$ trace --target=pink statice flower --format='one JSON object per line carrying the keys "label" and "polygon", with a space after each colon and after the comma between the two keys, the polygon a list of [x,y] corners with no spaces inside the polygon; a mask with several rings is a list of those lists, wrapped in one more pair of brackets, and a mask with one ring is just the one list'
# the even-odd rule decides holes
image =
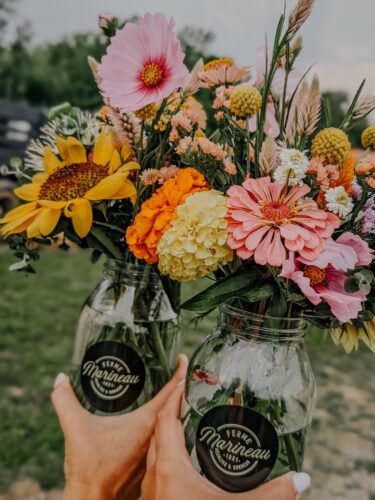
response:
{"label": "pink statice flower", "polygon": [[180,43],[173,30],[175,24],[173,20],[168,21],[161,13],[153,14],[147,13],[144,17],[140,18],[138,23],[128,23],[112,37],[111,42],[99,67],[99,76],[101,80],[101,90],[105,98],[109,100],[112,107],[125,111],[133,111],[138,110],[151,103],[159,102],[187,83],[189,73],[183,62],[185,56],[181,49]]}
{"label": "pink statice flower", "polygon": [[200,137],[197,139],[197,143],[200,148],[204,153],[209,155],[213,157],[215,160],[222,161],[227,157],[227,153],[224,151],[223,146],[216,143],[212,141],[205,137]]}
{"label": "pink statice flower", "polygon": [[309,163],[308,174],[316,175],[316,180],[322,191],[326,191],[330,188],[331,182],[339,178],[339,168],[335,165],[325,165],[323,160],[320,158],[312,158]]}
{"label": "pink statice flower", "polygon": [[234,175],[237,173],[237,169],[236,165],[232,162],[230,158],[226,158],[223,163],[224,163],[224,171],[230,175]]}
{"label": "pink statice flower", "polygon": [[297,255],[293,252],[289,255],[289,259],[284,262],[280,276],[296,283],[309,301],[316,305],[323,301],[327,303],[335,317],[344,323],[357,318],[359,313],[362,309],[362,302],[366,300],[367,293],[361,290],[353,293],[346,292],[345,287],[348,271],[352,271],[358,267],[367,266],[372,262],[373,252],[364,240],[350,232],[345,232],[335,241],[331,239],[327,240],[325,250],[317,256],[317,258],[311,261]]}
{"label": "pink statice flower", "polygon": [[176,165],[164,165],[160,170],[159,184],[163,184],[166,181],[171,178],[175,178],[177,173],[179,169]]}
{"label": "pink statice flower", "polygon": [[289,252],[296,252],[306,260],[313,260],[325,249],[325,242],[340,225],[340,219],[335,215],[318,208],[315,202],[304,198],[310,191],[310,187],[305,184],[295,186],[288,192],[287,185],[274,182],[268,177],[256,179],[248,179],[240,186],[229,187],[227,204],[228,234],[228,246],[236,251],[238,256],[243,259],[254,258],[255,262],[261,265],[281,266],[287,258]]}

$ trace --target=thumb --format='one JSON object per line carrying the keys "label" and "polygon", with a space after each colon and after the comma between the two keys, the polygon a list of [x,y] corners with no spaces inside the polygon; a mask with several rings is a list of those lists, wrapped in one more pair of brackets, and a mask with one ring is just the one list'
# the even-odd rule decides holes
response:
{"label": "thumb", "polygon": [[292,472],[273,480],[252,491],[235,495],[235,498],[239,500],[257,500],[260,498],[263,500],[294,500],[310,486],[311,480],[310,476],[305,473],[298,473]]}
{"label": "thumb", "polygon": [[61,372],[56,378],[53,391],[51,396],[52,402],[58,417],[62,429],[64,434],[70,432],[72,428],[86,412],[85,411],[79,402],[73,390],[68,377]]}

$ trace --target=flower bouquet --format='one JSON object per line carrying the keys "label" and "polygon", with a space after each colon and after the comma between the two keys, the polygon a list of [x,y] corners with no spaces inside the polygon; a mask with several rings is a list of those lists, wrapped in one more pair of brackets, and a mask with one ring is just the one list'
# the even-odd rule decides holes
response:
{"label": "flower bouquet", "polygon": [[[17,188],[16,194],[27,202],[2,218],[2,234],[13,235],[9,242],[27,270],[36,254],[29,242],[47,243],[59,238],[63,247],[72,244],[93,249],[93,261],[103,252],[108,256],[104,280],[90,296],[82,313],[75,349],[76,391],[91,411],[112,412],[132,409],[153,395],[167,380],[175,353],[179,283],[206,277],[212,279],[209,287],[179,306],[203,316],[219,307],[218,327],[198,349],[191,360],[186,386],[187,409],[183,416],[187,447],[196,466],[212,481],[228,491],[243,491],[289,470],[301,469],[305,439],[315,401],[315,382],[303,342],[307,323],[330,331],[334,342],[351,351],[361,340],[375,352],[373,275],[375,160],[370,150],[375,148],[375,126],[366,128],[361,137],[365,150],[358,160],[353,155],[348,133],[375,108],[375,96],[362,96],[363,81],[341,124],[332,124],[329,111],[320,94],[318,78],[299,73],[295,66],[303,44],[298,32],[312,11],[314,0],[299,0],[288,17],[284,11],[277,25],[273,45],[257,50],[255,71],[250,66],[238,67],[230,57],[197,63],[189,74],[183,63],[184,56],[173,32],[173,23],[160,14],[149,14],[120,28],[118,20],[108,15],[100,17],[100,26],[109,38],[108,50],[101,62],[89,61],[105,105],[95,118],[74,109],[56,111],[40,140],[31,144],[21,175],[33,174],[32,181]],[[194,95],[201,88],[210,94],[215,123],[208,131],[206,112]]]}

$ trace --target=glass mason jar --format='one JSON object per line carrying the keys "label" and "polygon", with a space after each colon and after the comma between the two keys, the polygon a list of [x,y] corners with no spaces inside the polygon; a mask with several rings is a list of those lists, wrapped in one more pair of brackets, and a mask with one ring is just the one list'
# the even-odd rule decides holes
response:
{"label": "glass mason jar", "polygon": [[83,307],[77,328],[72,365],[72,382],[76,393],[84,407],[93,413],[102,414],[124,413],[134,410],[152,398],[168,381],[176,365],[180,338],[179,319],[170,302],[157,273],[148,265],[134,264],[108,259],[104,268],[104,277],[88,298]]}
{"label": "glass mason jar", "polygon": [[189,367],[186,385],[186,403],[182,416],[187,447],[194,466],[210,480],[225,490],[235,492],[246,491],[265,481],[270,480],[292,470],[299,471],[302,465],[306,432],[310,425],[316,397],[316,384],[303,341],[305,326],[303,319],[278,319],[247,312],[229,305],[222,305],[216,331],[205,340],[192,357]]}

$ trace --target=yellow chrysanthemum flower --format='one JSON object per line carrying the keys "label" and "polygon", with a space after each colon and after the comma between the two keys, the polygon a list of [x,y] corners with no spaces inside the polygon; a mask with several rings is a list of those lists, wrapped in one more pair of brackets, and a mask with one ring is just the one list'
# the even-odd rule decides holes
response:
{"label": "yellow chrysanthemum flower", "polygon": [[92,202],[129,198],[134,201],[136,194],[136,189],[133,183],[128,179],[129,171],[141,168],[138,163],[131,161],[125,164],[129,157],[129,150],[125,145],[120,153],[114,146],[111,134],[103,131],[99,136],[89,158],[82,143],[73,137],[66,138],[58,137],[55,143],[60,156],[56,155],[49,146],[45,147],[44,160],[44,166],[45,172],[34,175],[31,183],[23,185],[15,190],[15,194],[21,199],[29,202],[18,207],[6,214],[4,218],[0,220],[0,224],[4,224],[0,232],[5,236],[26,231],[29,238],[41,236],[47,236],[55,229],[62,214],[71,219],[76,233],[82,238],[88,234],[91,228],[93,220]]}
{"label": "yellow chrysanthemum flower", "polygon": [[357,350],[360,339],[365,343],[370,350],[375,353],[375,315],[372,320],[364,323],[364,328],[358,328],[353,325],[349,323],[345,325],[344,329],[340,328],[331,329],[330,332],[333,340],[336,345],[342,345],[347,353],[350,353],[353,349]]}
{"label": "yellow chrysanthemum flower", "polygon": [[351,150],[351,146],[347,134],[338,128],[330,127],[320,131],[313,140],[311,150],[312,157],[319,157],[323,158],[327,164],[340,165],[347,159]]}
{"label": "yellow chrysanthemum flower", "polygon": [[362,145],[365,149],[370,148],[375,150],[375,124],[368,127],[362,132],[361,139]]}
{"label": "yellow chrysanthemum flower", "polygon": [[250,117],[256,114],[261,109],[262,103],[262,98],[261,94],[257,88],[252,86],[242,86],[235,89],[230,96],[230,109],[232,113],[238,117]]}
{"label": "yellow chrysanthemum flower", "polygon": [[217,269],[220,264],[226,264],[232,260],[233,254],[226,243],[227,238],[226,203],[225,196],[216,190],[198,192],[189,196],[183,204],[179,206],[171,227],[165,232],[160,241],[158,247],[159,268],[162,273],[168,275],[176,281],[191,281],[204,276]]}

